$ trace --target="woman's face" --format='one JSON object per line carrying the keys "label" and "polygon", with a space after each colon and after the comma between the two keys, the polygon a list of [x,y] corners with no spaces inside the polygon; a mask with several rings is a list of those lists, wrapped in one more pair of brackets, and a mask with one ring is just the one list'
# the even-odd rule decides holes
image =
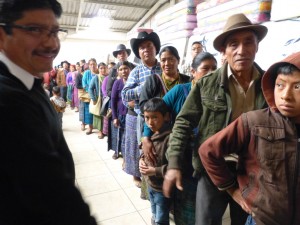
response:
{"label": "woman's face", "polygon": [[73,72],[75,71],[75,66],[71,65],[70,67],[70,71]]}
{"label": "woman's face", "polygon": [[119,67],[118,72],[119,77],[125,80],[127,80],[128,77],[130,72],[130,68],[128,66],[124,65],[123,65]]}
{"label": "woman's face", "polygon": [[179,61],[171,52],[167,51],[166,51],[161,54],[160,59],[161,68],[162,68],[164,74],[168,76],[172,77],[177,75]]}
{"label": "woman's face", "polygon": [[89,69],[93,72],[97,71],[97,66],[96,62],[95,62],[91,60],[89,63]]}
{"label": "woman's face", "polygon": [[106,75],[107,73],[106,74],[107,68],[107,67],[102,65],[100,67],[99,65],[99,69],[98,67],[100,75]]}
{"label": "woman's face", "polygon": [[193,68],[192,71],[193,77],[196,82],[198,80],[206,74],[210,72],[215,70],[217,68],[217,64],[215,60],[213,59],[206,59],[201,62],[196,71]]}

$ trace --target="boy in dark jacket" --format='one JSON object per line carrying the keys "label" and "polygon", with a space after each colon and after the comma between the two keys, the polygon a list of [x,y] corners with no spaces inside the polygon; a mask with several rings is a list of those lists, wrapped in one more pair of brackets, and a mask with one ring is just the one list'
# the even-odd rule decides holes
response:
{"label": "boy in dark jacket", "polygon": [[[300,51],[289,56],[280,62],[273,64],[264,75],[262,81],[262,85],[263,93],[270,108],[245,113],[227,127],[205,141],[199,149],[199,153],[204,166],[213,183],[221,190],[227,191],[238,204],[248,213],[253,217],[248,218],[250,224],[265,225],[300,224],[300,150]],[[224,156],[233,153],[239,154],[238,169],[237,177],[233,176],[225,163]]]}
{"label": "boy in dark jacket", "polygon": [[161,98],[152,98],[146,102],[143,108],[145,121],[154,134],[151,137],[154,147],[156,151],[156,161],[155,165],[148,159],[142,153],[139,165],[140,171],[143,176],[144,174],[148,187],[148,191],[151,204],[152,218],[152,224],[159,224],[168,225],[169,221],[170,199],[164,197],[162,191],[163,177],[165,173],[167,165],[167,161],[165,155],[166,150],[168,146],[169,134],[171,133],[171,129],[168,122],[169,118],[168,108],[164,102]]}

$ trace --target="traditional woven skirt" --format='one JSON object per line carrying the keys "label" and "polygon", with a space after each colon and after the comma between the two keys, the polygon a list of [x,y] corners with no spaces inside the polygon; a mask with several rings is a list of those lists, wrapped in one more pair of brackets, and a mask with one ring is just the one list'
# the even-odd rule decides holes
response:
{"label": "traditional woven skirt", "polygon": [[119,115],[119,120],[120,126],[118,128],[117,141],[117,145],[116,154],[122,153],[122,156],[126,155],[125,154],[125,120],[126,116],[125,115],[121,115],[120,117]]}
{"label": "traditional woven skirt", "polygon": [[97,130],[102,131],[103,125],[103,117],[101,116],[93,115],[93,128],[95,129],[99,129]]}
{"label": "traditional woven skirt", "polygon": [[102,131],[104,135],[108,135],[108,130],[109,122],[109,118],[107,117],[103,117],[103,127]]}
{"label": "traditional woven skirt", "polygon": [[93,114],[89,113],[89,104],[91,103],[87,102],[84,102],[84,123],[90,125],[94,124],[93,123]]}
{"label": "traditional woven skirt", "polygon": [[73,89],[72,102],[74,103],[74,107],[79,107],[79,103],[78,90],[76,87],[73,87]]}
{"label": "traditional woven skirt", "polygon": [[125,160],[125,165],[124,170],[126,173],[136,177],[141,177],[141,175],[139,169],[139,161],[140,155],[137,138],[137,132],[136,128],[137,120],[137,116],[135,116],[127,114],[126,116],[126,120],[125,131],[126,129],[125,136],[125,157],[123,157]]}
{"label": "traditional woven skirt", "polygon": [[83,122],[84,124],[84,110],[85,112],[84,108],[85,110],[84,106],[84,102],[80,100],[79,101],[79,121]]}

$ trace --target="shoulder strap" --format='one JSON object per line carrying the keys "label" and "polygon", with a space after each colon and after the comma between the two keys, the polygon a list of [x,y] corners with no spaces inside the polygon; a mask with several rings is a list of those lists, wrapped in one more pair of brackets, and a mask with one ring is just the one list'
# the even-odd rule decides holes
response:
{"label": "shoulder strap", "polygon": [[167,90],[163,81],[160,75],[156,74],[154,74],[159,80],[161,84],[164,94],[164,96],[167,92]]}

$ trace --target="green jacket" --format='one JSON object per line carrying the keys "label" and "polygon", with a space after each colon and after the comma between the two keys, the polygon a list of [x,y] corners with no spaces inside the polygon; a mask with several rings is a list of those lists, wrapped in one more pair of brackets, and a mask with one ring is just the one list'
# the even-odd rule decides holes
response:
{"label": "green jacket", "polygon": [[[231,118],[232,104],[228,86],[227,63],[212,73],[208,74],[198,81],[189,94],[180,112],[177,117],[171,134],[168,148],[166,154],[168,161],[168,169],[178,169],[183,171],[185,167],[184,162],[188,154],[186,151],[189,146],[189,140],[193,133],[193,129],[198,127],[198,132],[193,149],[188,149],[188,151],[193,151],[192,156],[192,162],[194,170],[193,177],[199,177],[200,173],[203,169],[203,167],[197,151],[199,147],[205,140],[225,127],[231,122]],[[255,88],[256,98],[255,109],[259,109],[267,107],[261,88],[261,78],[264,72],[255,62],[254,65],[259,72],[260,76],[255,82]]]}

